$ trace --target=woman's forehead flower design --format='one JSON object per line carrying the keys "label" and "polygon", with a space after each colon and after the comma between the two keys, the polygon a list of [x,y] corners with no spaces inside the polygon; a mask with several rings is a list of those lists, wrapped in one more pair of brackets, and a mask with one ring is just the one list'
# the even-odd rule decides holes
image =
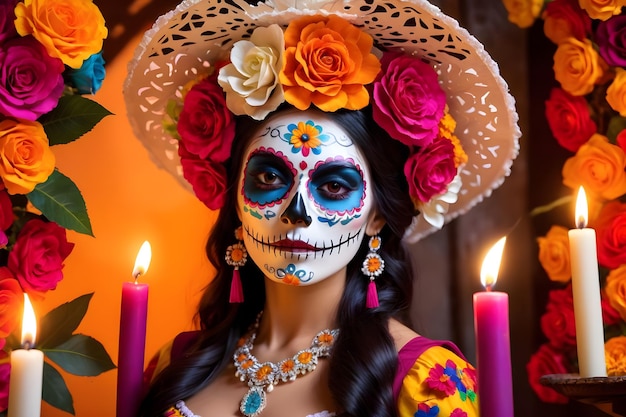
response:
{"label": "woman's forehead flower design", "polygon": [[310,151],[317,155],[321,153],[321,146],[323,143],[328,141],[328,135],[322,133],[323,128],[309,119],[308,121],[295,124],[289,124],[288,129],[289,133],[285,133],[285,137],[293,147],[291,152],[296,153],[302,151],[303,156],[308,156]]}

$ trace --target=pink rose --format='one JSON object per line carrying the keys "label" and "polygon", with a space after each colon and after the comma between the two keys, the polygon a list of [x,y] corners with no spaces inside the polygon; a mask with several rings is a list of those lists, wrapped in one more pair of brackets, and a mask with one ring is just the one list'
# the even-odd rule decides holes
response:
{"label": "pink rose", "polygon": [[215,80],[215,76],[201,81],[192,87],[185,97],[183,106],[177,126],[178,132],[186,149],[190,153],[198,156],[202,159],[206,159],[216,162],[223,162],[230,156],[231,146],[235,132],[234,118],[231,112],[227,109],[223,91]]}
{"label": "pink rose", "polygon": [[202,159],[186,150],[183,143],[179,143],[178,153],[181,158],[181,162],[184,178],[191,184],[195,194],[199,200],[203,202],[209,209],[215,210],[221,208],[224,204],[227,180],[225,167],[221,164]]}
{"label": "pink rose", "polygon": [[591,119],[588,104],[584,97],[580,96],[572,96],[560,88],[552,88],[549,99],[545,103],[546,107],[545,111],[547,120],[552,133],[555,138],[562,147],[572,152],[576,152],[596,132],[597,128],[596,123]]}
{"label": "pink rose", "polygon": [[597,26],[595,42],[597,43],[600,55],[611,66],[626,67],[626,16],[622,15],[617,15],[605,21],[601,21]]}
{"label": "pink rose", "polygon": [[6,267],[0,267],[0,338],[3,339],[12,333],[18,325],[20,321],[23,298],[23,293],[18,281],[17,281]]}
{"label": "pink rose", "polygon": [[66,230],[53,222],[45,222],[39,219],[32,219],[25,224],[19,233],[12,250],[9,254],[7,266],[19,281],[23,289],[30,294],[33,290],[36,293],[55,289],[58,282],[62,280],[63,276],[62,270],[64,266],[64,260],[72,251],[74,244],[67,241],[66,236]]}
{"label": "pink rose", "polygon": [[551,388],[543,385],[539,381],[541,376],[552,374],[564,374],[569,372],[567,365],[567,358],[548,344],[543,344],[536,353],[532,355],[526,366],[529,382],[532,388],[538,396],[541,401],[549,403],[559,403],[563,404],[568,402],[568,398],[557,392]]}
{"label": "pink rose", "polygon": [[8,408],[8,397],[10,374],[10,362],[8,358],[8,354],[5,352],[0,350],[0,412]]}
{"label": "pink rose", "polygon": [[553,43],[558,44],[562,42],[566,37],[572,36],[579,40],[584,40],[591,31],[592,25],[591,19],[587,13],[579,7],[577,0],[553,0],[547,4],[543,14],[544,24],[544,33]]}
{"label": "pink rose", "polygon": [[606,268],[613,269],[623,264],[626,264],[626,205],[617,201],[611,201],[604,206],[600,212],[596,221],[595,226],[597,232],[598,256],[599,263]]}
{"label": "pink rose", "polygon": [[447,139],[439,138],[428,146],[423,148],[409,156],[404,166],[404,173],[409,182],[409,193],[411,197],[421,202],[425,203],[431,200],[435,196],[441,194],[446,191],[447,187],[457,174],[457,169],[454,162],[454,145]]}
{"label": "pink rose", "polygon": [[446,103],[446,96],[439,84],[437,76],[433,68],[419,59],[413,58],[402,54],[386,53],[381,60],[382,68],[379,77],[374,84],[373,101],[373,119],[394,138],[409,146],[426,146],[433,142],[439,131],[439,122],[443,116]]}
{"label": "pink rose", "polygon": [[549,298],[546,310],[540,320],[540,325],[544,334],[548,339],[551,345],[558,349],[574,349],[576,346],[576,332],[573,305],[573,298],[571,286],[566,287],[568,288],[557,290],[551,290],[549,293]]}
{"label": "pink rose", "polygon": [[14,218],[13,210],[13,206],[8,193],[5,188],[0,191],[0,231],[5,231],[12,225]]}
{"label": "pink rose", "polygon": [[0,113],[5,115],[34,121],[40,116],[52,110],[57,104],[64,90],[64,81],[62,76],[64,65],[60,59],[50,57],[43,46],[31,36],[27,36],[9,40],[0,47]]}
{"label": "pink rose", "polygon": [[17,0],[4,0],[0,2],[0,44],[11,38],[17,37],[18,35],[14,24],[15,16],[14,10],[17,2]]}
{"label": "pink rose", "polygon": [[626,129],[623,129],[617,134],[616,139],[616,143],[625,153],[626,151]]}

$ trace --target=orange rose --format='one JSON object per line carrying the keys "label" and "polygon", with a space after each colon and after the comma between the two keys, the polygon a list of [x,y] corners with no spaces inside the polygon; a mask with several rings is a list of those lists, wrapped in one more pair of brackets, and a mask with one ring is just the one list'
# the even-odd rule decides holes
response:
{"label": "orange rose", "polygon": [[6,119],[0,122],[0,176],[9,194],[26,194],[32,191],[37,184],[45,182],[54,170],[55,164],[55,158],[49,146],[47,137],[41,124],[33,121]]}
{"label": "orange rose", "polygon": [[621,13],[621,8],[626,5],[626,1],[622,0],[579,0],[580,7],[586,11],[592,19],[597,19],[605,21],[613,16]]}
{"label": "orange rose", "polygon": [[626,336],[619,336],[609,339],[605,344],[605,357],[607,368],[607,372],[608,376],[626,375]]}
{"label": "orange rose", "polygon": [[589,93],[593,90],[594,86],[604,75],[608,67],[606,63],[600,56],[594,48],[592,43],[589,39],[579,40],[572,37],[568,37],[559,45],[554,55],[554,61],[553,68],[555,75],[555,79],[560,83],[562,88],[572,95],[577,96],[585,95]]}
{"label": "orange rose", "polygon": [[503,0],[503,3],[508,13],[508,20],[514,24],[521,28],[526,28],[531,26],[539,15],[543,6],[543,0]]}
{"label": "orange rose", "polygon": [[327,17],[319,16],[304,16],[291,22],[285,32],[285,44],[284,67],[280,74],[280,80],[283,85],[285,100],[300,110],[305,110],[312,104],[325,111],[332,112],[342,108],[353,110],[361,109],[369,104],[369,94],[364,86],[374,81],[380,70],[380,62],[371,52],[373,45],[373,38],[343,19],[333,15]]}
{"label": "orange rose", "polygon": [[594,134],[589,141],[581,146],[575,156],[568,159],[564,164],[562,171],[564,185],[576,191],[580,185],[584,186],[586,192],[593,197],[597,196],[606,200],[612,200],[626,194],[626,156],[620,147],[609,143],[607,138],[599,134]]}
{"label": "orange rose", "polygon": [[545,237],[540,237],[537,239],[539,247],[539,252],[538,257],[541,264],[550,279],[556,282],[567,283],[571,278],[571,269],[569,253],[569,243],[568,230],[561,226],[552,226]]}
{"label": "orange rose", "polygon": [[45,47],[49,55],[61,59],[63,63],[73,68],[80,68],[86,59],[102,50],[103,42],[108,33],[104,19],[98,7],[90,0],[25,0],[18,3],[15,9],[15,25],[18,32],[21,36],[32,35]]}
{"label": "orange rose", "polygon": [[617,111],[622,117],[626,117],[626,70],[619,67],[616,70],[616,76],[611,84],[608,88],[606,94],[606,100],[613,110]]}
{"label": "orange rose", "polygon": [[623,320],[626,320],[626,264],[620,266],[617,268],[610,271],[606,279],[605,292],[610,304],[620,315]]}

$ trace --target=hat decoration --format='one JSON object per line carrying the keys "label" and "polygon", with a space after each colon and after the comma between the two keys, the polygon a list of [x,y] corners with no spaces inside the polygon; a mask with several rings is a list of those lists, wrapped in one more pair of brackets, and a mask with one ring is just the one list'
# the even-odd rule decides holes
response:
{"label": "hat decoration", "polygon": [[[225,162],[229,157],[235,130],[235,114],[263,120],[285,102],[298,109],[318,108],[323,111],[359,110],[371,104],[374,121],[410,150],[404,169],[411,196],[419,213],[405,238],[412,242],[442,227],[444,223],[468,210],[502,182],[518,152],[519,129],[513,100],[494,63],[477,40],[431,4],[419,1],[353,1],[294,4],[267,2],[252,6],[240,1],[185,1],[175,10],[161,17],[144,37],[130,65],[124,90],[130,122],[137,136],[151,152],[154,160],[192,189],[211,210],[223,205],[226,180]],[[319,136],[315,126],[301,125],[291,130],[293,151],[316,152],[315,146],[298,138]]]}

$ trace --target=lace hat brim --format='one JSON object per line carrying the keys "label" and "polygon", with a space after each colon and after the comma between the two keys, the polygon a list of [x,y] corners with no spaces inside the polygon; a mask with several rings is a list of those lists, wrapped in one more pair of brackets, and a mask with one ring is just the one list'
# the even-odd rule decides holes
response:
{"label": "lace hat brim", "polygon": [[[285,27],[296,17],[309,14],[338,15],[372,36],[376,47],[387,50],[399,50],[428,61],[437,72],[441,86],[446,94],[450,113],[458,123],[455,132],[469,158],[461,171],[462,186],[455,201],[443,202],[448,207],[443,220],[447,222],[466,212],[486,197],[504,181],[519,150],[520,131],[514,101],[496,63],[484,49],[483,45],[451,18],[425,0],[354,0],[327,2],[290,0],[270,1],[253,6],[241,0],[185,0],[174,10],[160,17],[143,38],[128,66],[128,75],[124,85],[124,94],[129,120],[135,134],[146,147],[155,163],[176,177],[185,188],[192,189],[183,176],[177,150],[178,142],[165,131],[162,124],[168,100],[180,94],[180,87],[197,77],[208,65],[225,56],[235,41],[249,37],[255,28],[275,23]],[[405,236],[406,240],[414,242],[437,230],[419,215]]]}

